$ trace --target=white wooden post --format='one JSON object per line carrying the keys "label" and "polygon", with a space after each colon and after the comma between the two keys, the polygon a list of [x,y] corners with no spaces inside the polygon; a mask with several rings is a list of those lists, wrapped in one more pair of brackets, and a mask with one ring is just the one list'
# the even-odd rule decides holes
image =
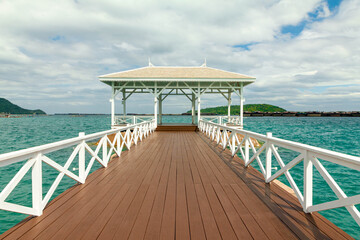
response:
{"label": "white wooden post", "polygon": [[107,154],[107,135],[106,137],[105,135],[104,140],[102,144],[102,159],[105,164],[105,168],[106,167],[108,163]]}
{"label": "white wooden post", "polygon": [[112,126],[115,125],[115,90],[116,89],[112,88],[112,95],[110,100],[111,106],[111,124]]}
{"label": "white wooden post", "polygon": [[120,135],[123,133],[119,132],[115,135],[116,137],[116,146],[118,154],[117,154],[119,158],[121,154],[121,149],[122,151],[120,142],[121,140],[119,139],[121,139]]}
{"label": "white wooden post", "polygon": [[122,102],[123,106],[123,111],[124,119],[126,122],[126,95],[125,90],[124,88],[122,92],[123,94]]}
{"label": "white wooden post", "polygon": [[231,110],[231,89],[229,89],[228,92],[228,122],[230,122]]}
{"label": "white wooden post", "polygon": [[195,124],[195,95],[196,94],[192,93],[192,124]]}
{"label": "white wooden post", "polygon": [[201,104],[200,93],[198,96],[197,102],[198,101],[197,111],[198,119],[198,125],[199,125],[201,114]]}
{"label": "white wooden post", "polygon": [[236,147],[235,137],[236,133],[232,132],[233,134],[231,140],[231,146],[232,156],[236,155],[235,154],[235,145]]}
{"label": "white wooden post", "polygon": [[243,104],[245,100],[243,94],[243,84],[241,84],[240,93],[240,126],[243,127]]}
{"label": "white wooden post", "polygon": [[155,126],[157,126],[157,115],[158,103],[158,99],[155,95],[154,100],[154,112]]}
{"label": "white wooden post", "polygon": [[[271,176],[272,160],[272,153],[270,140],[267,140],[266,147],[266,174],[265,179],[266,183],[269,183],[268,179],[269,180]],[[272,133],[269,132],[265,135],[269,138],[272,137]]]}
{"label": "white wooden post", "polygon": [[307,151],[306,151],[304,155],[304,200],[304,212],[308,212],[308,207],[312,206],[313,202],[313,164],[311,161]]}
{"label": "white wooden post", "polygon": [[36,160],[32,168],[32,205],[35,211],[37,216],[43,215],[42,214],[42,166],[41,153],[39,153],[36,158]]}
{"label": "white wooden post", "polygon": [[244,135],[245,140],[244,142],[245,146],[244,147],[244,151],[245,158],[244,160],[246,168],[248,166],[249,158],[249,149],[250,145],[249,141],[251,141],[250,137],[249,139],[246,135]]}
{"label": "white wooden post", "polygon": [[[83,141],[82,140],[81,145],[79,152],[79,178],[80,178],[82,182],[80,183],[84,183],[85,181],[85,141]],[[79,135],[79,137],[84,137],[85,135],[85,133],[84,132],[80,132]]]}
{"label": "white wooden post", "polygon": [[159,124],[162,124],[162,94],[160,94],[159,97]]}

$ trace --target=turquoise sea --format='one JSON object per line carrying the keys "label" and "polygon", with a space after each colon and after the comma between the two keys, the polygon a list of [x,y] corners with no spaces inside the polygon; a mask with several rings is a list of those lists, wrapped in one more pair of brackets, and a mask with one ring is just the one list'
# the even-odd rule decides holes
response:
{"label": "turquoise sea", "polygon": [[[272,132],[273,136],[324,148],[360,157],[360,118],[349,118],[303,117],[299,118],[291,117],[253,117],[244,119],[245,129],[263,134],[267,132]],[[78,136],[79,131],[87,134],[110,129],[110,116],[85,116],[81,117],[59,116],[47,116],[45,117],[11,118],[11,119],[0,118],[0,154],[40,145]],[[360,194],[360,188],[359,183],[360,173],[356,171],[320,160],[348,196]],[[345,208],[319,212],[355,238],[360,240],[360,228],[352,218]],[[27,174],[7,200],[14,203],[23,203],[27,206],[31,206],[31,171]],[[314,204],[336,199],[335,195],[315,170],[314,175]],[[26,217],[25,215],[0,210],[0,233],[4,232]],[[0,168],[0,191],[1,191],[24,163],[18,163]],[[56,171],[43,163],[43,192],[47,192],[57,175]],[[69,148],[46,155],[63,165],[73,149]],[[289,171],[302,191],[302,162]],[[74,180],[64,177],[56,191],[53,198],[75,184]],[[191,123],[191,116],[163,116],[163,122],[176,122]],[[290,161],[297,156],[294,152],[283,149],[278,150],[285,163]],[[285,178],[281,176],[280,181],[288,184]],[[75,172],[76,165],[69,167]],[[93,171],[101,165],[98,164],[93,167]],[[264,160],[264,156],[260,155],[261,159]],[[257,168],[256,162],[252,165]]]}

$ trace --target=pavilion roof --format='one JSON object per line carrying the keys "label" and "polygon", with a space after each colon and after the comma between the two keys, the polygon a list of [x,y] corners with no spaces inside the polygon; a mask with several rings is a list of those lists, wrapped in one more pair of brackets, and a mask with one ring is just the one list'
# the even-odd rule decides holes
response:
{"label": "pavilion roof", "polygon": [[197,81],[211,81],[220,82],[224,81],[229,82],[243,82],[248,84],[255,81],[255,77],[253,77],[237,73],[222,70],[208,67],[204,66],[198,67],[168,67],[149,66],[145,67],[124,71],[99,76],[100,81],[102,81],[106,83],[122,81],[167,81],[165,82],[173,81],[184,81],[188,82]]}

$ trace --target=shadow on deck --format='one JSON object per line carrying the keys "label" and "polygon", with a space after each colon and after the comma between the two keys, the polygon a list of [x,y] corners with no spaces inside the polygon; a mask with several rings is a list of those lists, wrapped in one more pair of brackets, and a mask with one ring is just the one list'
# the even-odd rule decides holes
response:
{"label": "shadow on deck", "polygon": [[223,151],[217,147],[201,133],[192,131],[160,131],[154,133],[129,151],[124,152],[120,158],[111,161],[108,168],[102,168],[91,174],[86,183],[72,187],[52,201],[40,217],[28,218],[2,235],[2,239],[32,238],[45,239],[53,238],[60,239],[113,239],[235,239],[350,239],[352,238],[319,214],[305,214],[296,198],[275,183],[265,184],[261,174],[251,167],[246,169],[238,157],[232,158],[228,150]]}

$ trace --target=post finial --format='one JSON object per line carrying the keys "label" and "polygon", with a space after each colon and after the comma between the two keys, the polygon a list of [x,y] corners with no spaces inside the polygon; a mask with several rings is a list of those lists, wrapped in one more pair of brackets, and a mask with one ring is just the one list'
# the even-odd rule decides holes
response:
{"label": "post finial", "polygon": [[149,67],[153,67],[154,65],[151,63],[150,58],[151,57],[148,57],[148,61]]}
{"label": "post finial", "polygon": [[206,57],[205,56],[204,63],[201,67],[206,67],[207,65]]}

